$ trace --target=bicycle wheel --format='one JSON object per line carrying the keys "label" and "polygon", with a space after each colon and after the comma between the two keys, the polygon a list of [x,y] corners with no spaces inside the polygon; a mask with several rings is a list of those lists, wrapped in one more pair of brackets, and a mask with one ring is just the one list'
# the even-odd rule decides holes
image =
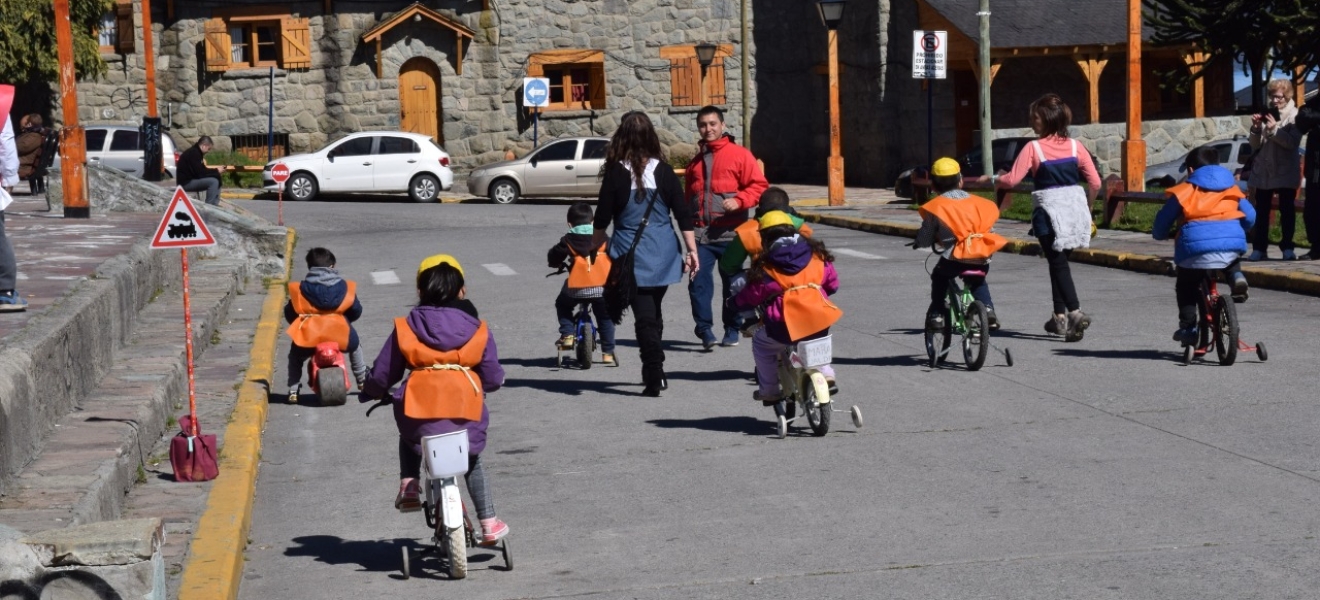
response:
{"label": "bicycle wheel", "polygon": [[575,343],[576,355],[580,369],[590,369],[592,365],[592,361],[595,348],[595,338],[594,333],[589,325],[583,324],[579,326],[579,336]]}
{"label": "bicycle wheel", "polygon": [[347,390],[344,369],[340,367],[327,367],[319,370],[317,374],[317,390],[319,394],[320,401],[323,406],[339,406],[345,404],[347,396]]}
{"label": "bicycle wheel", "polygon": [[402,547],[402,567],[401,571],[404,580],[409,579],[411,575],[410,564],[410,555],[408,547]]}
{"label": "bicycle wheel", "polygon": [[968,370],[973,371],[979,370],[985,362],[989,347],[988,311],[980,301],[973,301],[967,311],[962,338],[963,353]]}
{"label": "bicycle wheel", "polygon": [[951,344],[951,331],[947,324],[944,328],[938,331],[926,330],[925,335],[925,342],[929,360],[929,367],[933,369],[938,367],[939,363],[943,360]]}
{"label": "bicycle wheel", "polygon": [[465,528],[461,524],[456,528],[447,528],[441,525],[441,529],[448,529],[441,536],[444,551],[448,559],[448,572],[451,579],[462,579],[466,577],[468,564],[467,547],[465,537]]}
{"label": "bicycle wheel", "polygon": [[[802,390],[803,398],[807,419],[814,435],[820,437],[827,434],[830,426],[832,410],[830,404],[819,404],[816,388],[813,381],[807,381]],[[818,376],[823,380],[823,376],[816,374]]]}
{"label": "bicycle wheel", "polygon": [[1239,330],[1235,306],[1227,297],[1221,296],[1217,300],[1215,308],[1216,312],[1214,330],[1216,349],[1220,364],[1226,366],[1234,364],[1238,352]]}

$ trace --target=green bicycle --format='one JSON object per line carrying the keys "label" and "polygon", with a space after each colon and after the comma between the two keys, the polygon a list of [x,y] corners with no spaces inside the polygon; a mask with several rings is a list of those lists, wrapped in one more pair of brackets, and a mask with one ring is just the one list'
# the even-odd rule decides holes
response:
{"label": "green bicycle", "polygon": [[949,352],[954,336],[961,337],[961,347],[968,371],[978,371],[983,365],[992,346],[1004,355],[1007,366],[1013,366],[1014,362],[1011,351],[1007,348],[1000,349],[991,344],[988,312],[983,303],[974,299],[970,290],[961,282],[966,278],[985,277],[986,272],[978,270],[969,270],[950,280],[946,296],[946,315],[944,328],[936,330],[925,329],[925,342],[930,368],[937,368]]}

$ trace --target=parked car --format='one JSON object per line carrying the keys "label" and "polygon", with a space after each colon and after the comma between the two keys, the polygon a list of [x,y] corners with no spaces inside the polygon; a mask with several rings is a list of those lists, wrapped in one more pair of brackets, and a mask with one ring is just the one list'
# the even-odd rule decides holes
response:
{"label": "parked car", "polygon": [[550,142],[521,158],[494,163],[477,168],[468,176],[468,186],[470,194],[489,197],[495,204],[513,204],[523,197],[596,197],[600,188],[600,175],[609,141],[608,137],[573,137]]}
{"label": "parked car", "polygon": [[[1020,151],[1027,144],[1037,138],[1031,137],[998,138],[991,141],[992,153],[992,168],[997,172],[1001,170],[1010,170]],[[983,175],[981,147],[977,146],[957,160],[961,165],[963,177],[969,179]],[[924,174],[927,167],[913,167],[900,173],[895,184],[895,194],[902,198],[912,198],[911,180],[914,173],[919,170]]]}
{"label": "parked car", "polygon": [[[98,164],[127,172],[139,177],[143,175],[144,152],[140,144],[140,133],[137,126],[99,125],[84,126],[86,146],[86,160],[89,165]],[[173,178],[175,174],[180,151],[169,133],[162,131],[162,149],[163,165],[166,177]],[[56,154],[51,168],[58,168],[60,160]]]}
{"label": "parked car", "polygon": [[441,192],[453,188],[453,178],[449,154],[427,135],[400,131],[375,131],[350,134],[313,153],[289,155],[266,164],[263,171],[263,187],[273,192],[277,189],[270,170],[277,162],[288,166],[291,175],[285,183],[285,191],[291,200],[304,201],[312,199],[321,193],[407,193],[415,202],[435,202]]}
{"label": "parked car", "polygon": [[[1247,136],[1238,135],[1230,139],[1212,141],[1206,144],[1218,150],[1220,165],[1237,174],[1252,152]],[[1188,175],[1185,164],[1189,152],[1174,160],[1147,166],[1145,177],[1147,187],[1168,187],[1184,181]]]}

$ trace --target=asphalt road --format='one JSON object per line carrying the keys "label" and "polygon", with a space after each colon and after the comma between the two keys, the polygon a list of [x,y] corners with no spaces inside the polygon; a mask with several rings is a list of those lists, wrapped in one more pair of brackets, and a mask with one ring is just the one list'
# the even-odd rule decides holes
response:
{"label": "asphalt road", "polygon": [[[499,206],[480,204],[417,205],[404,202],[286,204],[285,221],[298,229],[297,278],[307,249],[322,244],[337,253],[342,274],[358,281],[366,316],[356,324],[371,358],[416,297],[411,280],[421,258],[440,251],[457,255],[466,269],[469,295],[491,325],[507,375],[506,387],[488,397],[493,423],[485,458],[499,513],[511,526],[515,571],[494,554],[477,549],[468,580],[447,581],[436,558],[414,559],[413,579],[400,577],[400,548],[427,545],[430,536],[419,513],[399,514],[391,506],[398,483],[395,426],[385,410],[368,419],[353,398],[342,408],[283,404],[283,381],[275,382],[242,590],[243,598],[438,597],[1084,599],[1312,598],[1320,584],[1316,371],[1319,304],[1314,298],[1257,290],[1240,310],[1244,339],[1269,343],[1268,363],[1244,352],[1233,367],[1179,364],[1172,279],[1079,265],[1073,267],[1081,299],[1095,321],[1084,342],[1069,344],[1042,334],[1050,306],[1047,267],[1039,257],[997,256],[989,277],[1004,328],[994,341],[1014,351],[1013,368],[993,353],[982,372],[966,372],[957,357],[949,368],[927,369],[920,329],[929,292],[924,257],[890,237],[820,226],[818,236],[837,252],[844,318],[834,331],[841,406],[860,405],[867,420],[859,431],[836,413],[834,431],[819,439],[799,430],[784,440],[774,439],[770,411],[752,402],[750,343],[704,354],[696,344],[684,286],[673,286],[666,300],[669,389],[661,399],[643,399],[631,319],[620,330],[620,368],[555,369],[553,300],[561,279],[545,278],[544,253],[565,230],[566,204]],[[274,218],[275,203],[254,200],[243,205]]]}

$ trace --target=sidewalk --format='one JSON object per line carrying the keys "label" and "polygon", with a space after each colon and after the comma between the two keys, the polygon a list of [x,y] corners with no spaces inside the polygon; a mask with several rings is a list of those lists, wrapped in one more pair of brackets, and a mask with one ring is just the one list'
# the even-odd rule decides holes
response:
{"label": "sidewalk", "polygon": [[[779,186],[788,191],[800,213],[810,221],[882,234],[914,238],[922,220],[909,200],[897,198],[890,189],[847,188],[845,192],[846,205],[842,207],[828,207],[827,187],[789,184]],[[1172,273],[1173,241],[1155,241],[1148,233],[1100,229],[1088,249],[1075,250],[1071,256],[1073,261],[1155,274],[1167,275]],[[1253,287],[1320,296],[1320,261],[1280,261],[1278,247],[1271,249],[1273,259],[1259,262],[1243,262],[1243,269]],[[1026,254],[1040,254],[1035,238],[1028,235],[1029,222],[1000,219],[994,230],[1009,238],[1010,244],[1005,251]]]}

